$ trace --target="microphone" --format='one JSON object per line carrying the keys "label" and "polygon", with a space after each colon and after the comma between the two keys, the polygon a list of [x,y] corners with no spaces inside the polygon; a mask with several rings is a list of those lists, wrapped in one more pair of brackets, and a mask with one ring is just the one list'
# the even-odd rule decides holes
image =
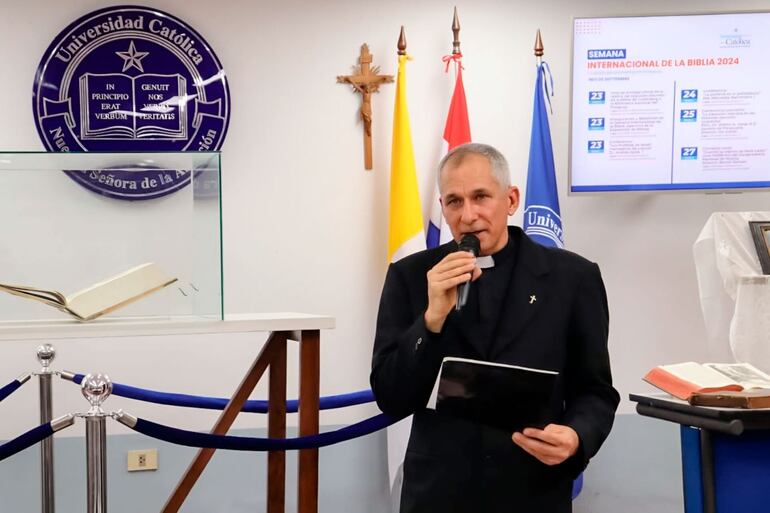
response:
{"label": "microphone", "polygon": [[[474,256],[478,256],[480,249],[480,241],[474,234],[466,234],[461,240],[458,245],[458,251],[465,251],[473,253]],[[465,305],[467,303],[471,281],[461,283],[457,288],[457,298],[455,310],[459,312]]]}

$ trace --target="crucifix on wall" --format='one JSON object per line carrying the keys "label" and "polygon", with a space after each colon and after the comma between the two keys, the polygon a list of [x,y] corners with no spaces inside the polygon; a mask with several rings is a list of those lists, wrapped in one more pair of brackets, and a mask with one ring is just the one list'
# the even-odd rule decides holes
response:
{"label": "crucifix on wall", "polygon": [[371,95],[378,91],[380,85],[384,83],[390,83],[394,81],[394,77],[390,75],[379,75],[379,66],[371,67],[373,57],[368,48],[368,44],[363,44],[360,51],[359,64],[355,70],[355,74],[346,76],[337,76],[337,83],[346,83],[352,85],[355,92],[362,94],[362,105],[360,111],[364,129],[364,145],[365,169],[372,170],[372,118]]}

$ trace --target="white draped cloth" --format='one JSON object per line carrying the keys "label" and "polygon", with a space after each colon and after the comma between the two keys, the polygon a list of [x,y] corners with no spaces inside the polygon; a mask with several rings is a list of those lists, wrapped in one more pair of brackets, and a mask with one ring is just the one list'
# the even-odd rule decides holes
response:
{"label": "white draped cloth", "polygon": [[693,247],[701,306],[706,328],[711,355],[731,354],[735,361],[751,363],[766,372],[770,372],[770,276],[762,274],[758,256],[749,228],[748,221],[770,221],[770,212],[721,212],[712,214],[704,226]]}

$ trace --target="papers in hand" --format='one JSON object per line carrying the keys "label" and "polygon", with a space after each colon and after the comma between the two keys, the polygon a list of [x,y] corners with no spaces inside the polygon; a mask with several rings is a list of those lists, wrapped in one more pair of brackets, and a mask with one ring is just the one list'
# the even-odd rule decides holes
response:
{"label": "papers in hand", "polygon": [[521,430],[526,427],[543,427],[553,420],[551,416],[551,402],[558,373],[551,371],[470,359],[447,357],[443,361],[437,382],[435,408],[438,412],[495,427],[510,433]]}
{"label": "papers in hand", "polygon": [[64,296],[60,292],[23,286],[0,284],[0,290],[21,297],[38,301],[56,308],[69,314],[82,321],[89,321],[122,307],[166,286],[177,281],[177,278],[170,276],[155,263],[145,263],[101,282],[95,284],[88,288],[68,296]]}
{"label": "papers in hand", "polygon": [[748,363],[709,363],[701,364],[694,362],[686,362],[677,364],[659,366],[654,368],[645,375],[643,379],[654,386],[682,400],[688,400],[692,394],[725,391],[731,391],[738,392],[746,389],[761,388],[770,388],[770,376]]}

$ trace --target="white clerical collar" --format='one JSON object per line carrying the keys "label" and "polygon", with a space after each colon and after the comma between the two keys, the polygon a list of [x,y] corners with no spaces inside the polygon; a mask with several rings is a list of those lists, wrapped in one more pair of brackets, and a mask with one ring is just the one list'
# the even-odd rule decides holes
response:
{"label": "white clerical collar", "polygon": [[485,269],[494,267],[495,263],[493,258],[490,254],[486,256],[478,256],[476,259],[477,266],[481,269]]}

